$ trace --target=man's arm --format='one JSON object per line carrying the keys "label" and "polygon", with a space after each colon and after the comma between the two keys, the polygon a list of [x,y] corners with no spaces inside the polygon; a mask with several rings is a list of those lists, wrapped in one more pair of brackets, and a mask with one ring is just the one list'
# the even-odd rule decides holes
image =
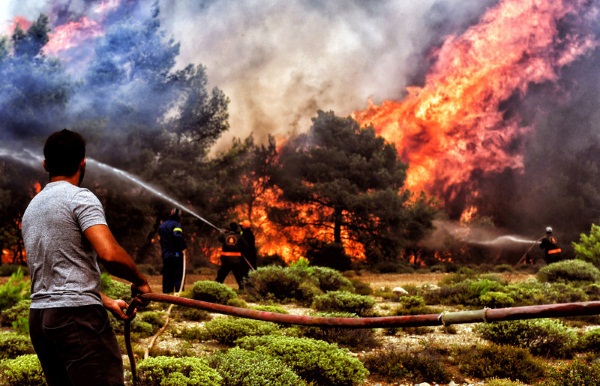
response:
{"label": "man's arm", "polygon": [[89,227],[84,233],[85,236],[89,241],[108,272],[120,278],[130,281],[138,291],[143,293],[152,292],[149,286],[146,278],[139,270],[132,259],[122,247],[117,243],[108,226],[100,224]]}

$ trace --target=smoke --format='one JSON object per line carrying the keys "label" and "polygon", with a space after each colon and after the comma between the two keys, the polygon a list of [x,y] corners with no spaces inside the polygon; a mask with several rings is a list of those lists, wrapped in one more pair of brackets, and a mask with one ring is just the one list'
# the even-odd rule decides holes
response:
{"label": "smoke", "polygon": [[258,0],[239,2],[215,1],[187,2],[164,0],[162,6],[165,25],[181,43],[180,63],[197,62],[205,64],[210,81],[222,89],[231,99],[231,133],[220,141],[221,146],[230,144],[230,136],[244,136],[253,131],[257,140],[262,141],[269,134],[285,138],[307,129],[317,109],[335,111],[340,117],[365,107],[369,99],[376,101],[401,97],[407,86],[422,76],[424,59],[428,49],[448,33],[455,33],[478,17],[492,1],[477,1],[427,0],[415,2],[386,0],[376,1],[272,1]]}
{"label": "smoke", "polygon": [[[458,33],[476,20],[492,1],[429,0],[413,2],[387,0],[322,2],[316,1],[275,1],[257,0],[241,2],[217,1],[188,1],[160,0],[160,17],[165,41],[171,36],[181,47],[176,59],[179,69],[191,64],[204,64],[211,85],[222,89],[231,101],[229,106],[231,130],[221,140],[215,150],[229,145],[232,137],[244,137],[252,133],[259,142],[264,142],[269,133],[281,139],[306,130],[317,110],[332,110],[343,116],[366,106],[368,100],[378,101],[402,96],[406,86],[420,79],[424,73],[427,51],[450,33]],[[85,26],[79,31],[80,39],[71,49],[58,53],[76,82],[99,41],[93,38],[116,28],[127,29],[132,21],[142,23],[150,13],[151,3],[128,0],[108,0],[101,2],[86,0],[58,0],[50,2],[39,0],[14,0],[2,3],[0,21],[4,21],[6,34],[16,15],[33,21],[42,13],[49,15],[53,32],[57,32],[69,22],[85,20]],[[76,94],[70,101],[71,115],[103,106],[92,101],[94,96],[103,101],[124,99],[130,101],[142,95],[148,111],[153,111],[160,105],[148,99],[159,99],[139,85],[123,84],[116,80],[106,87],[113,95],[104,95],[105,89],[93,87],[93,95]],[[118,55],[119,47],[114,42],[96,55]],[[127,25],[118,23],[127,16]],[[119,44],[133,44],[126,40]]]}

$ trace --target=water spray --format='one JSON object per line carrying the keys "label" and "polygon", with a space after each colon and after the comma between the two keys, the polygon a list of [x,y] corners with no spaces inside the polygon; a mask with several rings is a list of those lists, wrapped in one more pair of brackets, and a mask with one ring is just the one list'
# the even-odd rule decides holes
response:
{"label": "water spray", "polygon": [[[134,183],[149,192],[180,209],[195,217],[222,233],[224,231],[201,216],[161,191],[142,181],[138,178],[124,171],[100,162],[90,158],[87,158],[87,163],[93,166],[110,173],[116,176]],[[42,164],[43,158],[26,149],[19,151],[13,151],[4,148],[0,148],[0,158],[7,157],[33,168],[37,168]]]}
{"label": "water spray", "polygon": [[224,232],[222,230],[198,214],[186,207],[182,204],[155,188],[132,175],[122,170],[105,164],[90,158],[86,158],[88,163],[105,171],[107,171],[122,178],[130,181],[136,184],[151,193],[170,203],[180,209],[197,218],[220,232]]}

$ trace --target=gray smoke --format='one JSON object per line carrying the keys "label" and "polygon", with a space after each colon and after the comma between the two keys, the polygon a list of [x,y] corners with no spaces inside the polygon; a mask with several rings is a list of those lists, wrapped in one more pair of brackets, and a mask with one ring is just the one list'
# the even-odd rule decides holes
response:
{"label": "gray smoke", "polygon": [[[305,131],[317,110],[332,110],[343,117],[366,107],[370,98],[374,103],[402,97],[406,86],[420,80],[426,69],[424,57],[431,46],[437,44],[448,34],[457,33],[476,21],[478,17],[495,0],[426,0],[415,2],[396,0],[364,1],[271,1],[263,0],[241,1],[188,1],[160,0],[159,5],[166,38],[172,37],[182,45],[177,61],[180,69],[191,63],[205,65],[211,86],[219,87],[230,99],[230,132],[221,139],[216,148],[221,149],[230,144],[232,137],[245,137],[252,132],[258,141],[264,141],[268,134],[285,139],[292,134]],[[42,12],[48,14],[56,25],[85,16],[97,20],[99,16],[94,11],[98,1],[66,0],[49,2],[41,0],[13,0],[3,2],[0,20],[8,24],[17,14],[34,21]],[[151,2],[120,1],[137,6],[127,6],[127,13],[137,12],[141,18],[148,15]],[[80,108],[89,107],[79,99]],[[110,5],[119,1],[105,1]]]}

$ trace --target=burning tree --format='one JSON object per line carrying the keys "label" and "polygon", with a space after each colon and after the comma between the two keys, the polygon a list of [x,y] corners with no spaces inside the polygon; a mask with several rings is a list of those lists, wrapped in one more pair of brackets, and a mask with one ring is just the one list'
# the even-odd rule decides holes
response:
{"label": "burning tree", "polygon": [[411,242],[420,239],[426,230],[430,228],[435,209],[425,201],[424,196],[411,201],[411,193],[403,188],[406,176],[406,165],[399,161],[395,146],[375,135],[373,128],[361,128],[354,119],[335,116],[333,112],[319,111],[308,133],[300,135],[284,144],[280,151],[278,169],[275,173],[274,182],[281,190],[282,205],[268,209],[269,217],[275,223],[292,229],[305,235],[304,244],[343,248],[355,257],[365,257],[371,264],[382,260],[397,259],[401,254],[401,250]]}

